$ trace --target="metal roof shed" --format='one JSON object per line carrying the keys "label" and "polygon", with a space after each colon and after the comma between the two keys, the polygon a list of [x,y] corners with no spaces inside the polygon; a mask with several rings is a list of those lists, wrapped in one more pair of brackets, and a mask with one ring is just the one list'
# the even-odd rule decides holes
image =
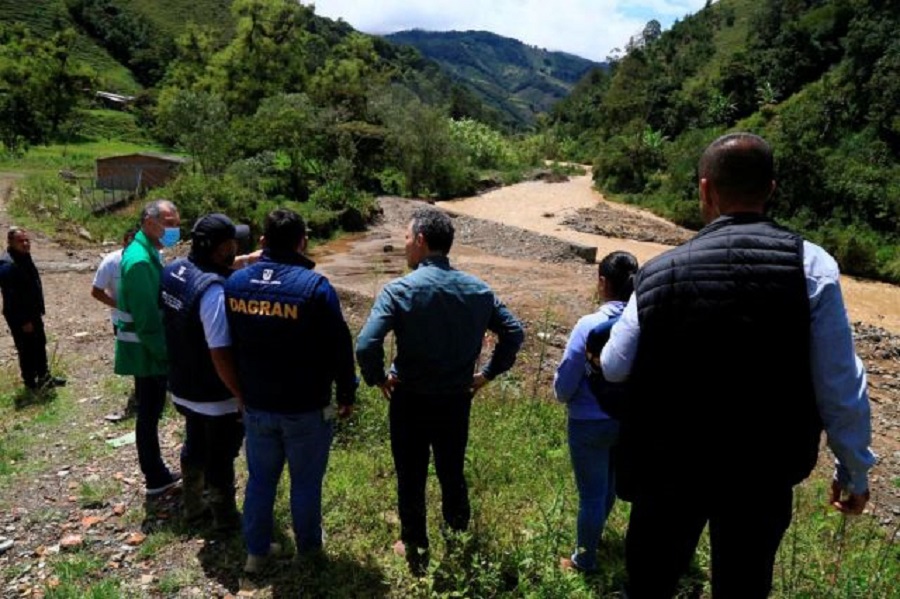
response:
{"label": "metal roof shed", "polygon": [[96,159],[96,186],[101,189],[118,190],[125,190],[135,192],[165,185],[169,181],[174,177],[181,166],[187,163],[189,159],[178,156],[147,152],[100,158]]}

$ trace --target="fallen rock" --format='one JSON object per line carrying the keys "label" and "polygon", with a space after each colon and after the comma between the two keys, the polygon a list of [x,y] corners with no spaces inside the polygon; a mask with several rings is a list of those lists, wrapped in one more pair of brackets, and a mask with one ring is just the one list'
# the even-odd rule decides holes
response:
{"label": "fallen rock", "polygon": [[83,537],[80,535],[66,535],[60,542],[60,548],[66,550],[77,549],[83,545]]}

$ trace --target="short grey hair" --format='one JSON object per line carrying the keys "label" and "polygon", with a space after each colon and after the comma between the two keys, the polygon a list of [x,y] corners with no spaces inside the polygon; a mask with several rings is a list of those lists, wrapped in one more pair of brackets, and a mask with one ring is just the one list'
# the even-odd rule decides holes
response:
{"label": "short grey hair", "polygon": [[443,211],[433,208],[422,208],[416,210],[411,217],[412,231],[414,235],[422,234],[429,250],[438,252],[444,255],[448,254],[452,246],[454,238],[454,228],[451,218]]}
{"label": "short grey hair", "polygon": [[159,199],[147,203],[143,208],[140,217],[140,222],[144,223],[148,218],[159,219],[162,211],[170,209],[177,212],[177,208],[171,200],[163,199]]}

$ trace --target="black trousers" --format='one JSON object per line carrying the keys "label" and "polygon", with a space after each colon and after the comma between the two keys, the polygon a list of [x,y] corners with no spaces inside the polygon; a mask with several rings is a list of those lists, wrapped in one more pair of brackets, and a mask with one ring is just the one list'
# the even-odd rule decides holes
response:
{"label": "black trousers", "polygon": [[467,393],[432,395],[407,393],[398,385],[392,396],[389,412],[391,447],[397,476],[399,513],[401,524],[401,538],[408,546],[428,548],[425,494],[430,452],[434,453],[435,467],[441,488],[443,520],[450,530],[463,531],[468,527],[471,513],[464,471],[464,463],[468,437],[472,395]]}
{"label": "black trousers", "polygon": [[656,493],[643,493],[633,501],[626,539],[626,568],[628,576],[627,592],[630,599],[669,599],[675,594],[680,577],[687,571],[704,527],[709,523],[711,550],[712,597],[720,599],[765,599],[771,590],[775,554],[792,518],[793,491],[791,486],[757,487],[760,491],[755,493],[745,484],[737,490],[727,493],[715,492],[691,492],[667,490]]}
{"label": "black trousers", "polygon": [[37,387],[41,378],[48,376],[48,361],[46,351],[46,340],[43,322],[39,316],[31,320],[33,331],[29,333],[24,332],[20,325],[13,326],[7,321],[12,334],[17,353],[22,379],[25,385],[30,388]]}
{"label": "black trousers", "polygon": [[232,413],[219,416],[211,416],[199,414],[176,404],[176,408],[185,418],[185,437],[181,452],[181,460],[183,464],[193,466],[203,471],[207,486],[225,493],[235,493],[235,477],[234,460],[238,456],[244,435],[244,430],[239,413]]}
{"label": "black trousers", "polygon": [[147,488],[151,489],[168,484],[172,479],[172,475],[162,459],[159,440],[159,423],[164,407],[167,390],[167,378],[163,376],[148,376],[146,377],[135,377],[135,393],[137,404],[137,411],[135,420],[136,446],[141,470],[144,475]]}

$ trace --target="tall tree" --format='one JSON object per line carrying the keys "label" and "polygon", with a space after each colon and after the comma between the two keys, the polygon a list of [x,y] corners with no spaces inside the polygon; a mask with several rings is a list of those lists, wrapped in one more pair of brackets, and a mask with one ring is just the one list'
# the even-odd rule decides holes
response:
{"label": "tall tree", "polygon": [[228,125],[228,111],[224,102],[218,95],[208,92],[166,88],[160,95],[157,110],[157,129],[159,134],[168,141],[175,143],[190,154],[206,174],[221,174],[232,159],[232,151],[234,143],[232,132]]}
{"label": "tall tree", "polygon": [[75,36],[73,30],[64,30],[47,39],[34,36],[22,26],[5,27],[0,24],[0,138],[7,150],[15,151],[25,143],[35,143],[47,141],[57,135],[61,125],[71,114],[83,97],[83,90],[90,87],[93,76],[89,69],[76,65],[71,59]]}
{"label": "tall tree", "polygon": [[303,92],[308,77],[307,46],[311,36],[306,26],[313,15],[313,9],[293,0],[235,0],[231,8],[236,24],[234,37],[229,45],[212,58],[212,67],[215,73],[215,87],[234,114],[249,115],[254,113],[264,98],[280,93]]}

